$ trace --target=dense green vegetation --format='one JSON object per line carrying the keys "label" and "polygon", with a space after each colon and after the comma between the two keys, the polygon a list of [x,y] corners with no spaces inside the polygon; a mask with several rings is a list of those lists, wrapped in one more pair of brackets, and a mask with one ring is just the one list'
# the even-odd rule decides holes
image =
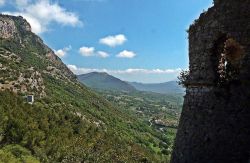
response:
{"label": "dense green vegetation", "polygon": [[1,149],[0,152],[0,162],[3,163],[24,163],[22,162],[29,163],[39,163],[39,160],[38,160],[32,156],[31,151],[30,151],[23,147],[22,146],[13,144],[14,145],[8,145]]}
{"label": "dense green vegetation", "polygon": [[175,131],[177,127],[181,111],[183,100],[183,94],[168,94],[170,95],[147,92],[138,91],[128,92],[110,91],[106,90],[95,90],[104,97],[114,105],[132,114],[143,121],[154,129],[162,131],[162,135],[166,133],[164,132],[170,128]]}
{"label": "dense green vegetation", "polygon": [[[77,161],[83,160],[104,162],[110,160],[117,161],[121,160],[130,162],[137,161],[167,160],[169,157],[169,152],[168,147],[170,144],[169,138],[151,130],[148,126],[126,114],[101,101],[97,104],[99,110],[92,106],[85,106],[84,109],[80,109],[85,102],[74,103],[74,99],[70,97],[73,94],[67,94],[61,99],[59,98],[51,100],[46,98],[38,101],[33,105],[24,104],[24,99],[12,94],[8,92],[2,92],[0,95],[0,127],[1,139],[0,143],[3,151],[6,146],[17,144],[32,152],[33,156],[43,162],[59,162],[72,160]],[[85,97],[82,101],[86,101],[87,93]],[[84,115],[86,118],[74,114]],[[64,103],[68,101],[71,106]],[[98,126],[96,122],[101,123]],[[63,91],[59,89],[58,92]],[[84,96],[83,94],[79,99]]]}

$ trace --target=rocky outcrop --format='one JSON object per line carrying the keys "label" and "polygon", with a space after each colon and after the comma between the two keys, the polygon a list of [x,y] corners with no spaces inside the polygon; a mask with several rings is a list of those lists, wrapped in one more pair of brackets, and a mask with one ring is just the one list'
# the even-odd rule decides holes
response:
{"label": "rocky outcrop", "polygon": [[16,93],[27,94],[35,94],[40,97],[42,97],[46,96],[45,89],[44,80],[43,82],[42,74],[38,71],[34,70],[34,68],[32,67],[24,69],[18,69],[14,67],[20,65],[22,60],[19,56],[4,49],[0,48],[0,91],[6,90],[10,90]]}
{"label": "rocky outcrop", "polygon": [[214,6],[207,11],[201,14],[199,19],[194,22],[190,27],[189,32],[189,46],[190,72],[186,82],[187,89],[182,113],[180,121],[171,162],[176,163],[246,163],[250,161],[250,101],[250,27],[250,0],[214,0]]}
{"label": "rocky outcrop", "polygon": [[0,14],[0,38],[5,39],[21,39],[20,36],[20,32],[31,32],[31,27],[29,23],[22,17],[21,16],[17,17],[6,15],[4,15]]}
{"label": "rocky outcrop", "polygon": [[30,24],[26,20],[20,16],[18,17],[0,14],[0,91],[8,89],[16,93],[27,94],[33,94],[39,97],[43,97],[46,96],[44,78],[44,76],[53,76],[54,78],[73,83],[76,82],[76,77],[67,67],[61,60],[48,46],[43,43],[42,39],[33,33],[32,33]]}
{"label": "rocky outcrop", "polygon": [[9,39],[9,38],[13,38],[17,32],[16,28],[15,23],[12,19],[9,19],[5,17],[0,17],[0,38]]}

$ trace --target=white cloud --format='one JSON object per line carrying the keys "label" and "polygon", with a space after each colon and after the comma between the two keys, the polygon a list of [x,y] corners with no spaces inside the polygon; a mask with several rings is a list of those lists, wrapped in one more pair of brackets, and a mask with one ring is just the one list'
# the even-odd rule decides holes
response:
{"label": "white cloud", "polygon": [[97,57],[98,56],[102,58],[106,58],[110,56],[109,55],[107,52],[102,51],[98,51],[97,53]]}
{"label": "white cloud", "polygon": [[54,51],[57,56],[61,58],[66,56],[69,50],[70,51],[71,50],[71,46],[69,46],[62,49],[56,50],[54,50]]}
{"label": "white cloud", "polygon": [[129,51],[125,50],[116,55],[117,57],[122,58],[134,58],[136,55],[137,54],[132,51]]}
{"label": "white cloud", "polygon": [[93,47],[82,47],[79,49],[79,53],[83,56],[87,57],[92,56],[94,56],[95,50],[95,48]]}
{"label": "white cloud", "polygon": [[15,2],[15,6],[17,10],[17,12],[3,12],[4,14],[8,14],[18,16],[23,16],[30,23],[33,32],[39,34],[44,32],[48,30],[49,25],[53,22],[55,22],[62,25],[69,25],[74,27],[78,25],[82,25],[82,22],[80,21],[78,16],[74,13],[66,11],[67,10],[63,8],[56,3],[50,3],[49,0],[41,0],[31,3],[30,0],[16,0]]}
{"label": "white cloud", "polygon": [[139,74],[137,75],[144,74],[179,74],[181,70],[180,68],[174,69],[131,69],[133,68],[122,70],[118,70],[100,69],[96,69],[84,68],[80,68],[74,65],[67,65],[70,70],[76,74],[83,74],[91,72],[105,72],[111,74]]}
{"label": "white cloud", "polygon": [[77,71],[78,68],[74,65],[67,65],[68,68],[73,72]]}
{"label": "white cloud", "polygon": [[123,74],[170,74],[174,73],[179,72],[182,70],[178,68],[179,69],[134,69],[118,70],[117,70],[112,73]]}
{"label": "white cloud", "polygon": [[91,57],[95,56],[97,57],[106,58],[110,56],[107,52],[102,51],[98,51],[96,52],[94,47],[88,47],[84,46],[80,48],[79,51],[80,54],[85,57]]}
{"label": "white cloud", "polygon": [[29,3],[30,0],[16,0],[16,4],[18,8],[19,6],[19,8],[25,6]]}
{"label": "white cloud", "polygon": [[5,0],[0,0],[0,6],[3,6],[5,4]]}
{"label": "white cloud", "polygon": [[124,36],[126,35],[120,34],[113,36],[108,36],[104,38],[101,38],[99,41],[100,43],[108,46],[113,47],[124,44],[127,40],[128,39]]}

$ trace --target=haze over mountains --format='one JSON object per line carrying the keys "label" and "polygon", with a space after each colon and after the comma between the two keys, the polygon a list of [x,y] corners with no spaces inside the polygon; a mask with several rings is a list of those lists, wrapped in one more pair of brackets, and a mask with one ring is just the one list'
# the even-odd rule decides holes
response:
{"label": "haze over mountains", "polygon": [[180,86],[176,81],[171,81],[163,83],[157,83],[147,84],[135,82],[129,82],[123,81],[113,76],[106,73],[100,72],[93,72],[89,73],[80,75],[77,76],[78,80],[83,83],[87,86],[91,88],[105,90],[128,91],[126,92],[137,91],[142,91],[158,93],[165,94],[171,94],[175,93],[180,94],[178,93],[183,94],[185,89]]}
{"label": "haze over mountains", "polygon": [[159,93],[165,94],[178,93],[184,93],[185,89],[179,85],[178,85],[177,81],[168,81],[170,82],[158,83],[152,83],[148,84],[135,82],[129,82],[129,84],[130,84],[136,88],[137,90],[144,91]]}

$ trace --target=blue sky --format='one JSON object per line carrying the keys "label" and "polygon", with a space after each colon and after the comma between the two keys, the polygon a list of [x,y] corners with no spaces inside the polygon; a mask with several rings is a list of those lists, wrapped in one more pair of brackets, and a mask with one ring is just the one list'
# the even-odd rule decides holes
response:
{"label": "blue sky", "polygon": [[56,53],[69,68],[77,74],[95,71],[104,71],[122,79],[128,81],[135,81],[147,83],[156,83],[163,82],[175,79],[181,69],[188,69],[188,43],[186,30],[193,20],[197,18],[201,12],[212,5],[212,0],[59,0],[55,1],[51,0],[0,0],[0,12],[15,15],[21,15],[27,19],[31,24],[33,32],[37,33]]}

